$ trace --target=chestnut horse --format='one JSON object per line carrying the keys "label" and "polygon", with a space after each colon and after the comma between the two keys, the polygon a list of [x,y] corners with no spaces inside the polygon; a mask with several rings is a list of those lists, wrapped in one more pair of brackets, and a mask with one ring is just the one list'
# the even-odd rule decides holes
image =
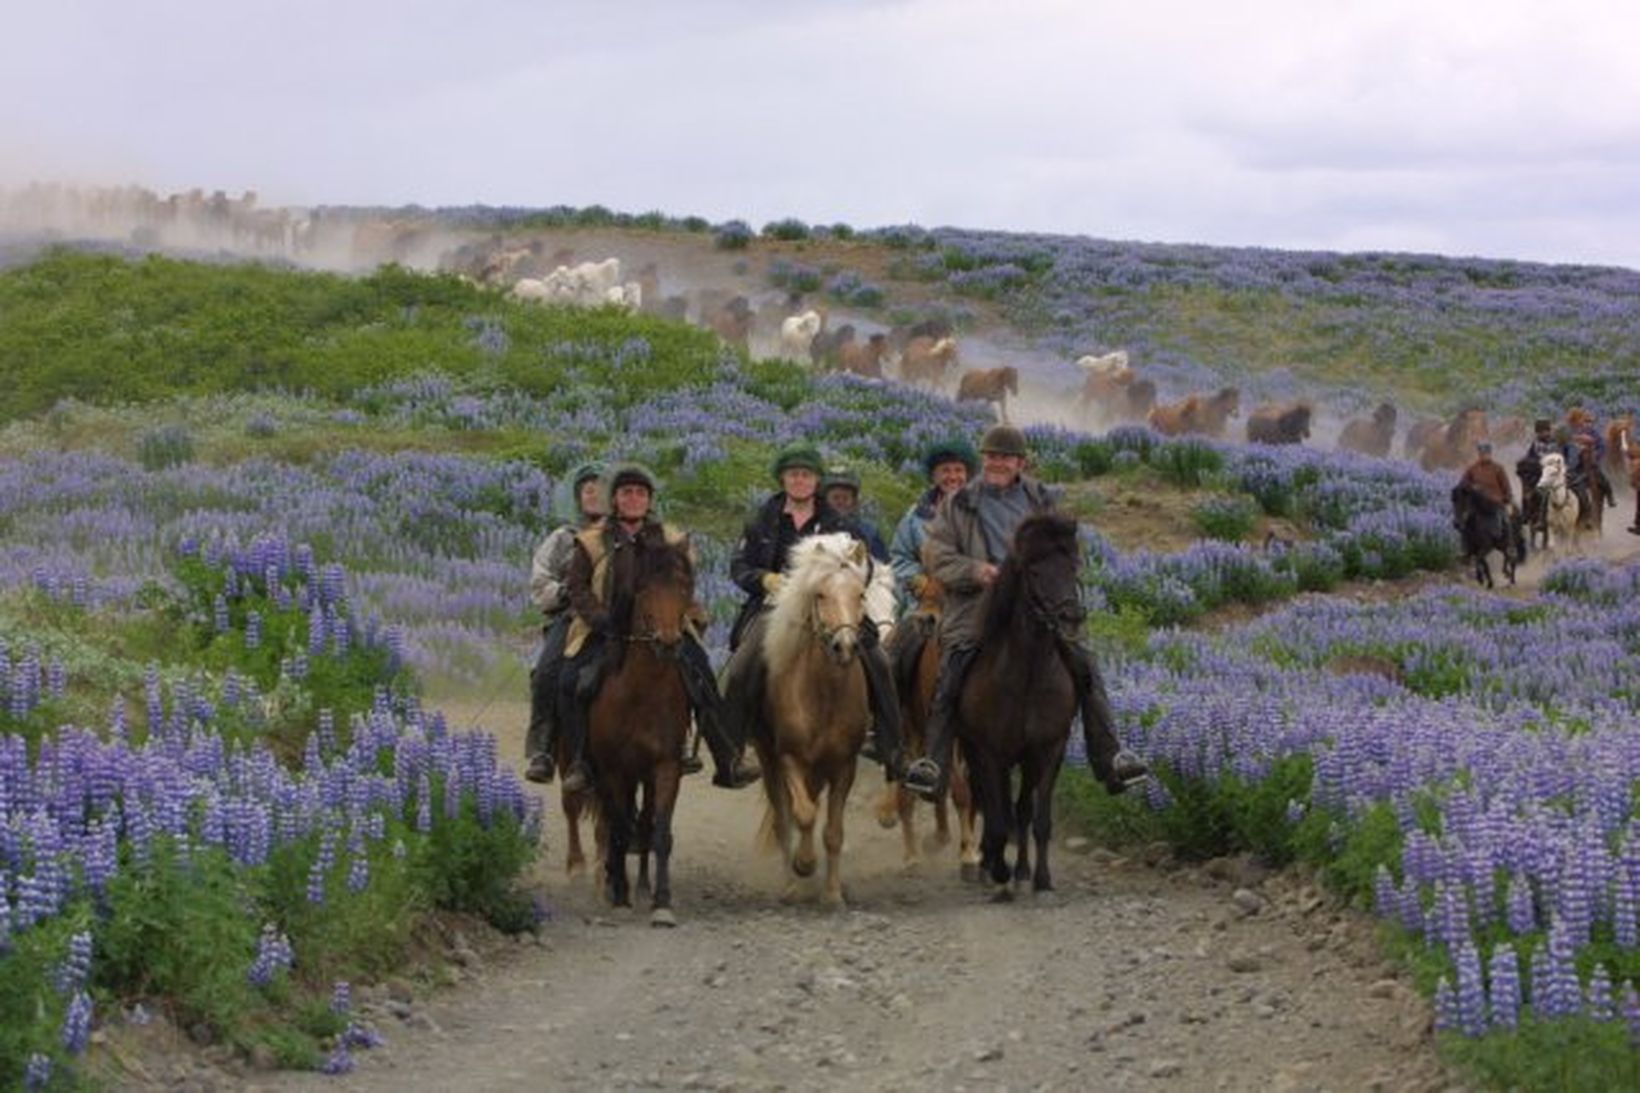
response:
{"label": "chestnut horse", "polygon": [[[655,869],[651,923],[657,926],[675,925],[671,909],[670,858],[673,843],[672,817],[681,778],[681,760],[692,717],[679,661],[681,643],[687,639],[694,594],[693,568],[686,547],[639,539],[634,586],[630,592],[617,591],[610,609],[615,633],[607,646],[603,681],[589,709],[587,748],[605,829],[604,866],[606,895],[614,906],[631,906],[625,858],[633,848],[640,854],[640,892],[647,878],[648,852],[654,853]],[[644,798],[642,814],[637,811],[640,790]]]}
{"label": "chestnut horse", "polygon": [[[940,660],[940,650],[936,635],[943,602],[943,589],[930,578],[919,600],[917,611],[900,622],[899,629],[921,628],[923,632],[914,663],[903,664],[896,657],[895,680],[900,700],[902,732],[906,754],[921,754],[925,748],[927,723],[930,716]],[[978,880],[979,861],[975,801],[968,782],[966,764],[959,758],[949,781],[949,798],[943,796],[934,805],[935,831],[930,837],[930,848],[948,846],[951,840],[948,802],[957,808],[960,835],[959,858],[964,879]],[[923,848],[919,847],[914,822],[917,795],[906,790],[896,781],[888,783],[876,807],[879,824],[885,828],[901,827],[906,866],[920,862]],[[903,633],[897,640],[906,641]]]}
{"label": "chestnut horse", "polygon": [[[1061,631],[1079,625],[1083,616],[1078,579],[1080,557],[1075,520],[1048,512],[1027,518],[1016,531],[1011,551],[981,603],[982,623],[978,652],[964,680],[958,701],[956,735],[969,764],[971,782],[984,816],[980,864],[998,888],[997,898],[1011,900],[1010,878],[1016,887],[1029,877],[1036,892],[1052,889],[1048,852],[1052,831],[1052,796],[1078,703],[1074,679],[1057,649]],[[1017,766],[1022,774],[1017,799],[1009,805],[1011,774]],[[1004,855],[1011,835],[1017,838],[1017,851],[1011,872]],[[1033,836],[1037,847],[1034,871],[1027,839]]]}
{"label": "chestnut horse", "polygon": [[[783,583],[773,596],[762,655],[767,678],[764,712],[752,739],[761,764],[768,807],[763,827],[764,844],[781,849],[793,876],[787,895],[796,895],[797,878],[812,877],[817,865],[814,837],[822,792],[826,798],[824,903],[834,907],[845,906],[840,866],[846,803],[854,781],[857,758],[871,721],[864,670],[859,661],[861,626],[872,625],[864,613],[869,561],[865,545],[844,532],[806,537],[791,547]],[[799,838],[793,848],[793,825]]]}
{"label": "chestnut horse", "polygon": [[1001,423],[1007,424],[1006,400],[1009,394],[1018,395],[1019,387],[1018,369],[1012,365],[998,368],[966,371],[960,378],[956,401],[977,401],[996,404]]}

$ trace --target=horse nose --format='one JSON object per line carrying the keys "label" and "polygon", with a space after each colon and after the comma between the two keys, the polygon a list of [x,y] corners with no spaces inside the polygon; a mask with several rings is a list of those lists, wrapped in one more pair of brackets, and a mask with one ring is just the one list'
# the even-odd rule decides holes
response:
{"label": "horse nose", "polygon": [[853,635],[845,633],[836,635],[831,639],[831,651],[834,658],[840,663],[848,663],[854,657],[857,647],[857,643]]}

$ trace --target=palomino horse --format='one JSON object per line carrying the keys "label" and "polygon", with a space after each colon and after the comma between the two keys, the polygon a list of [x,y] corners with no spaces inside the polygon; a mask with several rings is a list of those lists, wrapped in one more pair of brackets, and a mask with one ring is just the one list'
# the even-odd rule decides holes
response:
{"label": "palomino horse", "polygon": [[[762,652],[767,679],[764,714],[753,741],[760,759],[768,808],[763,829],[766,843],[780,848],[794,877],[787,894],[795,894],[796,879],[812,876],[817,864],[814,836],[822,791],[826,797],[824,903],[840,908],[845,902],[839,863],[844,837],[844,812],[855,775],[856,760],[871,722],[865,674],[860,663],[859,629],[866,624],[865,600],[869,558],[864,544],[842,532],[804,538],[791,548],[782,586],[774,593]],[[793,849],[793,825],[799,838]]]}
{"label": "palomino horse", "polygon": [[1574,553],[1580,546],[1580,533],[1581,501],[1568,485],[1564,457],[1558,453],[1550,453],[1541,458],[1542,471],[1538,486],[1543,532],[1543,548],[1547,552],[1557,552],[1563,544],[1569,544]]}
{"label": "palomino horse", "polygon": [[961,376],[956,401],[978,401],[996,405],[1001,423],[1008,423],[1006,401],[1009,394],[1018,395],[1019,387],[1018,369],[1012,365],[998,368],[968,371]]}
{"label": "palomino horse", "polygon": [[[1079,551],[1074,520],[1054,513],[1028,517],[1016,531],[1012,550],[982,601],[983,622],[978,653],[968,672],[959,697],[956,735],[968,760],[972,784],[983,812],[982,867],[999,887],[998,898],[1012,898],[1011,879],[1016,886],[1029,877],[1036,892],[1052,889],[1047,853],[1052,831],[1052,795],[1078,703],[1074,680],[1059,651],[1060,634],[1082,620],[1078,581]],[[1009,806],[1010,778],[1015,766],[1022,771],[1017,799]],[[1010,836],[1017,836],[1017,854],[1011,874],[1004,857]],[[1027,839],[1034,834],[1037,858],[1033,873]]]}
{"label": "palomino horse", "polygon": [[[940,659],[937,631],[944,592],[936,581],[927,581],[916,612],[900,623],[901,628],[921,627],[925,633],[913,664],[896,665],[896,685],[900,698],[903,742],[907,754],[921,754],[925,749],[927,723],[931,713]],[[943,796],[934,804],[935,826],[928,849],[950,845],[949,803],[956,805],[959,827],[959,858],[964,879],[978,880],[980,858],[976,833],[976,803],[968,781],[966,764],[959,758],[949,781],[949,797]],[[876,807],[879,824],[885,828],[901,826],[904,849],[904,862],[908,867],[922,860],[914,822],[917,795],[904,789],[899,782],[888,783]]]}
{"label": "palomino horse", "polygon": [[[639,541],[634,589],[627,595],[617,594],[610,612],[615,632],[606,651],[605,677],[589,709],[587,749],[595,773],[598,800],[606,831],[604,853],[605,891],[613,906],[631,906],[625,858],[635,846],[640,856],[639,890],[646,887],[649,851],[654,853],[655,867],[651,922],[658,927],[676,925],[671,912],[670,859],[673,839],[671,822],[681,777],[681,759],[690,724],[690,706],[678,660],[693,602],[693,569],[685,549],[659,541]],[[644,798],[641,817],[637,809],[640,790]]]}

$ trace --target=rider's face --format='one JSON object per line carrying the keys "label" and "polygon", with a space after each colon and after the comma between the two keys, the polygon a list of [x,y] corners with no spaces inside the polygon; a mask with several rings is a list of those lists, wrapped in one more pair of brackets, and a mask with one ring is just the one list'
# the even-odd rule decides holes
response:
{"label": "rider's face", "polygon": [[801,502],[809,501],[815,496],[820,478],[814,471],[806,468],[789,468],[780,475],[783,490],[790,500]]}
{"label": "rider's face", "polygon": [[589,479],[580,486],[578,501],[581,512],[588,517],[603,516],[605,509],[602,484],[597,479]]}
{"label": "rider's face", "polygon": [[630,521],[642,520],[648,513],[651,501],[650,490],[641,484],[627,483],[617,487],[614,496],[615,515],[621,520]]}
{"label": "rider's face", "polygon": [[835,511],[844,515],[850,515],[856,510],[858,498],[856,493],[851,487],[843,486],[836,486],[826,491],[825,498],[827,505]]}
{"label": "rider's face", "polygon": [[949,495],[962,488],[968,481],[968,470],[966,464],[960,461],[953,460],[936,464],[933,473],[933,481],[942,494]]}
{"label": "rider's face", "polygon": [[1025,457],[985,451],[982,455],[982,474],[986,483],[994,487],[1006,487],[1011,485],[1018,479],[1024,468]]}

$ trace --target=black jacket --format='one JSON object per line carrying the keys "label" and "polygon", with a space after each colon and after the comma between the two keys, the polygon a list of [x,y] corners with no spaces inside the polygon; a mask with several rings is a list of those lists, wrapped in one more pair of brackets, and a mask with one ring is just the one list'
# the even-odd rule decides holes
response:
{"label": "black jacket", "polygon": [[[762,607],[765,596],[762,579],[768,574],[782,572],[786,561],[785,553],[790,544],[781,544],[780,525],[786,498],[784,492],[777,492],[768,498],[745,526],[731,561],[730,576],[734,584],[748,595],[735,621],[731,637],[731,647],[737,647],[746,624]],[[814,520],[800,533],[801,537],[819,534],[843,532],[863,542],[867,541],[858,524],[829,507],[822,498],[816,497]]]}

